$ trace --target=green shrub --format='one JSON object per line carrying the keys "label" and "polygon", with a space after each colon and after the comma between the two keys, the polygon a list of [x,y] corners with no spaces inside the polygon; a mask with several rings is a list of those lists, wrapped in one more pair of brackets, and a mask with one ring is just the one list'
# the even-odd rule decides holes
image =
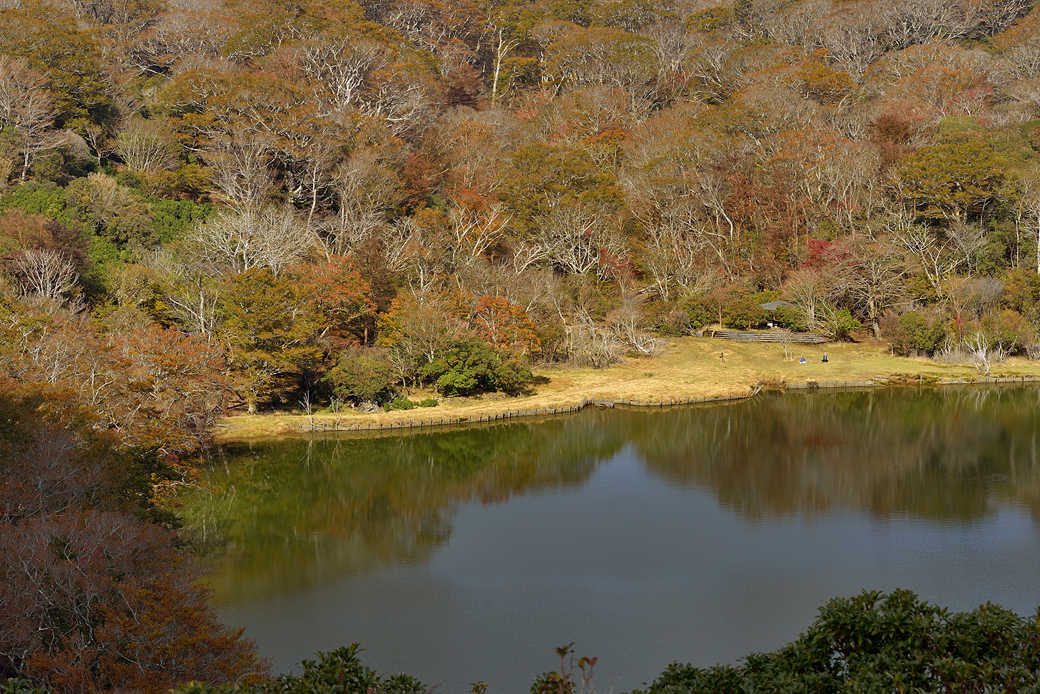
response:
{"label": "green shrub", "polygon": [[12,678],[4,681],[0,682],[0,694],[50,694],[47,689],[40,687],[33,687],[30,681],[24,679]]}
{"label": "green shrub", "polygon": [[689,334],[694,330],[687,312],[678,308],[673,308],[669,312],[662,316],[658,325],[658,332],[661,336],[672,337],[677,337]]}
{"label": "green shrub", "polygon": [[404,396],[400,396],[395,398],[384,406],[384,411],[397,411],[414,409],[418,404]]}
{"label": "green shrub", "polygon": [[714,323],[718,320],[718,315],[716,311],[705,297],[690,297],[682,302],[682,307],[687,314],[691,330],[695,331],[700,329],[707,325]]}
{"label": "green shrub", "polygon": [[860,329],[861,325],[859,321],[852,317],[848,309],[841,309],[836,311],[830,310],[824,322],[824,328],[831,337],[836,340],[849,340],[851,337],[851,333]]}
{"label": "green shrub", "polygon": [[424,381],[433,382],[437,392],[447,396],[466,396],[477,393],[501,391],[515,395],[525,391],[533,381],[533,374],[516,359],[503,355],[481,341],[474,339],[454,340],[431,362],[419,369],[419,375]]}
{"label": "green shrub", "polygon": [[342,354],[335,366],[327,372],[323,380],[332,385],[332,391],[336,397],[356,403],[369,402],[380,404],[388,402],[393,397],[392,369],[389,361],[382,352],[371,350],[357,350]]}
{"label": "green shrub", "polygon": [[726,325],[747,330],[763,325],[768,319],[769,315],[754,298],[745,296],[732,299],[723,306],[723,318]]}
{"label": "green shrub", "polygon": [[17,208],[30,215],[37,215],[56,220],[68,226],[79,226],[77,221],[67,208],[65,202],[65,190],[52,183],[44,183],[30,182],[0,196],[0,211],[12,208]]}
{"label": "green shrub", "polygon": [[[828,694],[847,692],[1016,692],[1036,694],[1040,682],[1040,614],[1024,617],[989,602],[969,612],[954,612],[922,601],[911,591],[895,590],[888,594],[869,590],[851,598],[835,598],[822,607],[815,622],[795,641],[772,652],[748,654],[741,664],[701,668],[674,662],[644,690],[635,690],[630,694],[745,694],[749,692],[796,692]],[[221,685],[192,682],[171,690],[174,694],[429,694],[421,681],[404,674],[386,677],[360,664],[357,643],[302,661],[299,674],[284,674],[261,684]],[[536,677],[531,693],[573,694],[580,689],[588,692],[595,658],[569,659],[572,644],[559,649],[560,669]],[[47,694],[24,680],[8,680],[0,684],[0,694]]]}
{"label": "green shrub", "polygon": [[284,674],[271,681],[256,685],[214,685],[198,682],[193,682],[172,690],[172,694],[402,694],[428,694],[429,690],[419,679],[402,674],[385,677],[381,676],[375,671],[362,665],[357,655],[359,647],[357,643],[328,652],[318,653],[318,660],[302,660],[300,674]]}
{"label": "green shrub", "polygon": [[638,689],[631,694],[735,694],[747,692],[980,692],[1037,691],[1040,662],[1040,624],[1036,615],[1025,619],[1009,610],[988,603],[971,612],[953,613],[920,600],[911,591],[897,590],[887,595],[877,592],[865,592],[856,597],[833,599],[822,608],[816,622],[796,641],[771,653],[747,655],[742,665],[701,668],[674,663],[642,693]]}
{"label": "green shrub", "polygon": [[938,350],[946,336],[945,326],[939,317],[930,321],[927,317],[917,312],[909,312],[898,317],[895,328],[888,337],[896,354],[904,356],[914,355],[922,353],[932,355]]}
{"label": "green shrub", "polygon": [[566,326],[556,316],[547,319],[536,327],[536,332],[541,348],[541,358],[546,362],[554,362],[566,358],[565,347],[567,340]]}
{"label": "green shrub", "polygon": [[1009,309],[987,315],[983,320],[983,327],[991,343],[998,347],[1004,354],[1012,354],[1035,341],[1036,330],[1023,315],[1017,312]]}
{"label": "green shrub", "polygon": [[798,332],[806,332],[808,328],[805,322],[802,312],[795,306],[780,305],[771,313],[771,321],[775,326],[789,329]]}
{"label": "green shrub", "polygon": [[116,181],[119,185],[136,191],[142,191],[145,180],[141,174],[125,170],[117,172],[114,177]]}
{"label": "green shrub", "polygon": [[64,203],[69,213],[99,236],[107,239],[121,249],[128,245],[135,246],[152,247],[159,241],[152,228],[152,219],[147,205],[138,195],[109,176],[99,175],[73,180],[65,190]]}
{"label": "green shrub", "polygon": [[434,398],[427,398],[421,401],[414,401],[404,396],[398,396],[384,406],[384,411],[388,412],[392,411],[409,410],[417,408],[424,408],[437,406],[440,403]]}
{"label": "green shrub", "polygon": [[196,203],[186,200],[172,200],[151,196],[146,198],[152,217],[152,229],[161,243],[168,243],[179,239],[196,224],[204,221],[211,216],[214,210],[213,205],[202,203]]}

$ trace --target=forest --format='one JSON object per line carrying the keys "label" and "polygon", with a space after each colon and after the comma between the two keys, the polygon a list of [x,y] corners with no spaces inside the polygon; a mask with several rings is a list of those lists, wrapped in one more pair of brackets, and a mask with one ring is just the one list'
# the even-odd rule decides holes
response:
{"label": "forest", "polygon": [[[107,689],[158,691],[195,679],[215,683],[261,681],[266,671],[242,636],[216,624],[168,510],[180,489],[195,485],[216,416],[281,408],[414,407],[409,390],[444,396],[528,391],[538,363],[602,367],[661,350],[665,340],[706,326],[763,327],[886,340],[894,352],[990,366],[1013,354],[1040,357],[1040,13],[1029,0],[516,0],[27,0],[0,4],[0,604],[21,618],[0,623],[0,678],[22,677],[62,692]],[[789,304],[768,315],[759,305],[775,299]]]}
{"label": "forest", "polygon": [[[165,377],[159,355],[199,370],[188,378],[202,400],[249,413],[273,407],[415,406],[402,395],[422,385],[444,396],[529,389],[532,364],[557,362],[598,367],[661,350],[663,337],[690,333],[707,324],[819,331],[841,340],[862,329],[901,352],[989,365],[1011,354],[1036,354],[1040,291],[1040,81],[1040,15],[1027,0],[740,1],[730,6],[698,0],[433,1],[279,3],[199,0],[77,1],[0,9],[0,255],[3,273],[3,339],[12,378],[82,387],[114,429],[145,392],[123,384]],[[779,298],[790,304],[768,315],[759,304]]]}

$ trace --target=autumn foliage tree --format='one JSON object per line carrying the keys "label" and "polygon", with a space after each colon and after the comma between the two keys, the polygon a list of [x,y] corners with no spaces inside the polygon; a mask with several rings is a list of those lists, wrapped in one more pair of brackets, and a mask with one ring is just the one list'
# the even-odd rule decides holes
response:
{"label": "autumn foliage tree", "polygon": [[228,368],[233,388],[252,414],[261,403],[284,392],[318,365],[322,354],[316,340],[323,328],[323,323],[310,296],[303,285],[287,275],[278,276],[266,269],[252,268],[228,278],[222,291],[221,308],[223,319],[220,335],[228,348]]}
{"label": "autumn foliage tree", "polygon": [[31,68],[46,76],[46,86],[54,96],[54,112],[58,125],[82,130],[91,123],[105,119],[106,109],[111,102],[101,64],[99,47],[89,34],[78,29],[74,20],[51,6],[32,3],[27,5],[0,11],[0,53],[26,59]]}
{"label": "autumn foliage tree", "polygon": [[376,309],[368,283],[362,278],[352,259],[340,256],[332,256],[328,261],[302,266],[296,273],[305,294],[323,322],[322,337],[339,346],[352,342],[367,342],[366,333],[367,319],[374,315]]}
{"label": "autumn foliage tree", "polygon": [[154,522],[169,518],[154,506],[151,488],[155,477],[167,474],[163,460],[149,451],[124,447],[113,433],[94,429],[95,415],[61,388],[39,388],[32,396],[8,380],[0,396],[0,461],[0,602],[6,606],[5,619],[0,622],[0,673],[5,677],[25,677],[58,693],[128,687],[147,692],[160,692],[193,679],[260,681],[266,670],[240,633],[221,628],[206,602],[206,590],[198,585],[198,568],[177,550],[172,532]]}
{"label": "autumn foliage tree", "polygon": [[153,325],[127,334],[98,335],[87,320],[61,311],[39,311],[21,300],[0,298],[0,314],[4,322],[0,332],[0,373],[23,383],[63,389],[74,396],[71,401],[94,412],[95,425],[117,435],[123,445],[156,452],[176,475],[154,479],[154,493],[165,494],[196,480],[198,452],[209,442],[210,428],[224,400],[223,355],[216,344]]}
{"label": "autumn foliage tree", "polygon": [[[125,338],[153,322],[211,342],[231,360],[223,369],[246,408],[297,402],[340,362],[346,350],[384,348],[397,383],[421,384],[418,372],[457,339],[477,338],[497,352],[531,360],[564,358],[614,364],[648,328],[673,331],[679,306],[707,305],[720,320],[727,288],[739,286],[747,296],[803,287],[806,269],[825,279],[801,326],[866,323],[879,335],[883,313],[919,306],[956,314],[956,282],[984,275],[1000,280],[1040,269],[1040,229],[1031,182],[1040,156],[1040,18],[1026,0],[740,2],[712,7],[648,2],[411,0],[278,3],[240,0],[231,6],[74,0],[63,10],[32,3],[0,11],[0,174],[17,188],[0,192],[0,208],[62,224],[77,243],[4,242],[0,260],[10,287],[26,299],[85,306],[102,327],[92,339],[106,364],[138,360]],[[166,210],[201,203],[213,210],[171,230]],[[274,293],[267,308],[254,311],[244,285]],[[823,246],[848,254],[824,259]],[[287,281],[304,288],[289,299]],[[65,345],[65,328],[48,334]]]}
{"label": "autumn foliage tree", "polygon": [[969,133],[952,136],[948,141],[921,149],[904,159],[896,174],[901,195],[917,214],[931,218],[966,221],[984,218],[993,206],[1008,193],[1007,162],[979,135]]}

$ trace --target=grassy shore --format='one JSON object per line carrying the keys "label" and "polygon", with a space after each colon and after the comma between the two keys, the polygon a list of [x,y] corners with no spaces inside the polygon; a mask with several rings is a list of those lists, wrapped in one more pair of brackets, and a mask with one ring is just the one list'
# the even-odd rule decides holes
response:
{"label": "grassy shore", "polygon": [[[497,400],[475,398],[447,400],[436,407],[386,413],[358,414],[349,409],[336,415],[323,411],[314,414],[314,422],[338,420],[342,426],[364,423],[398,423],[421,417],[473,417],[513,409],[551,408],[572,405],[584,399],[619,399],[696,398],[748,393],[759,383],[803,383],[807,381],[906,381],[980,377],[979,372],[970,364],[947,365],[930,359],[891,356],[886,344],[871,341],[787,346],[791,358],[786,360],[783,345],[776,343],[743,343],[691,337],[674,339],[665,353],[657,358],[633,358],[609,369],[541,368],[534,372],[544,380],[530,396]],[[278,436],[299,431],[312,420],[303,412],[229,416],[218,424],[218,440],[241,440]],[[1004,363],[993,365],[992,375],[1040,376],[1040,363],[1013,357]],[[431,393],[416,391],[409,396],[420,400]],[[826,351],[830,361],[821,362]],[[808,363],[798,363],[803,356]]]}

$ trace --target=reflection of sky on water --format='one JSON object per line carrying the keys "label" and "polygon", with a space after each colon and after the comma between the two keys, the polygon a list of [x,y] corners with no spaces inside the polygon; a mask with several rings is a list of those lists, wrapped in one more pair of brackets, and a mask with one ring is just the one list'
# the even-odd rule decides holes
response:
{"label": "reflection of sky on water", "polygon": [[[923,598],[957,610],[969,610],[989,600],[1023,614],[1032,614],[1040,604],[1040,534],[1031,514],[1023,508],[1010,505],[998,509],[994,515],[972,523],[926,521],[902,518],[888,522],[873,522],[872,551],[880,588],[890,589],[899,585],[913,588]],[[899,584],[897,580],[906,575],[918,576],[918,585]]]}
{"label": "reflection of sky on water", "polygon": [[598,655],[596,686],[602,692],[616,678],[614,691],[626,691],[654,677],[672,660],[705,665],[734,660],[751,651],[771,650],[795,638],[814,618],[818,607],[832,597],[872,589],[908,588],[931,600],[955,609],[969,609],[989,599],[1027,614],[1040,604],[1040,537],[1028,511],[994,502],[995,512],[976,520],[926,520],[898,514],[879,519],[861,511],[839,510],[807,517],[798,513],[748,518],[721,506],[710,488],[677,484],[651,474],[630,444],[594,471],[584,484],[515,494],[504,503],[464,503],[452,520],[450,540],[434,549],[427,563],[390,565],[341,577],[277,599],[222,607],[221,617],[260,641],[261,650],[282,671],[316,651],[360,641],[365,664],[388,672],[405,671],[446,692],[463,692],[478,678],[492,683],[489,692],[526,692],[535,674],[558,666],[552,649],[575,640],[578,655]]}

